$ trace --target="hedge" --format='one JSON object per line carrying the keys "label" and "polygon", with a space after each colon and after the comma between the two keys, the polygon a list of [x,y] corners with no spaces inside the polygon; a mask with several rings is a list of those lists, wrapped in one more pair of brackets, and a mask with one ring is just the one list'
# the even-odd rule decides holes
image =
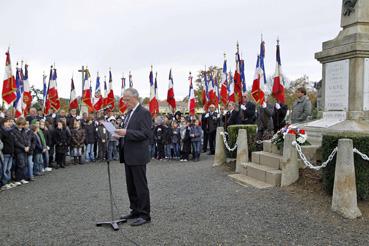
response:
{"label": "hedge", "polygon": [[[227,131],[229,135],[228,142],[229,146],[232,148],[235,144],[237,140],[238,132],[239,129],[246,129],[247,131],[248,145],[248,149],[250,157],[251,157],[251,153],[252,151],[256,151],[256,139],[255,141],[256,136],[256,132],[257,126],[255,125],[232,125],[227,127]],[[227,151],[226,149],[227,157],[233,158],[236,158],[237,150],[237,149],[232,152]]]}
{"label": "hedge", "polygon": [[[369,134],[365,133],[351,132],[345,132],[343,133],[331,133],[323,135],[322,146],[322,157],[324,161],[328,159],[328,157],[332,151],[338,144],[338,139],[345,138],[352,139],[354,148],[356,148],[361,152],[368,155],[369,153]],[[356,179],[357,195],[359,200],[367,200],[369,197],[369,162],[362,159],[359,155],[355,153],[354,156],[354,160]],[[336,159],[336,154],[334,159],[328,163],[327,167],[323,169],[322,173],[323,185],[324,190],[329,194],[333,193]]]}

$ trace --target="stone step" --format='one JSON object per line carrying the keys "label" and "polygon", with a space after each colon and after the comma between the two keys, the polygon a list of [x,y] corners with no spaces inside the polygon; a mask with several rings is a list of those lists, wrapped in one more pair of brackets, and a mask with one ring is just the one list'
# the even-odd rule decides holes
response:
{"label": "stone step", "polygon": [[283,157],[283,156],[276,154],[275,154],[268,152],[262,151],[258,151],[256,152],[252,152],[252,162],[258,164],[263,165],[276,169],[281,169],[281,165]]}
{"label": "stone step", "polygon": [[241,185],[248,187],[251,186],[260,189],[272,188],[273,186],[264,182],[262,182],[251,177],[247,176],[243,174],[230,174],[232,175],[228,175],[233,181]]}
{"label": "stone step", "polygon": [[246,175],[255,179],[269,184],[275,186],[280,186],[281,184],[281,179],[282,171],[268,166],[256,164],[254,163],[244,163],[242,164],[246,169]]}

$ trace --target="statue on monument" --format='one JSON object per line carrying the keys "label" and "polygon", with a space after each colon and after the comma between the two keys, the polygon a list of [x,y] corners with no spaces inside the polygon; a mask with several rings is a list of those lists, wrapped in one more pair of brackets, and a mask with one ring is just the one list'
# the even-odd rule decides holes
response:
{"label": "statue on monument", "polygon": [[343,6],[344,8],[343,15],[346,16],[350,16],[351,13],[355,11],[355,6],[357,2],[357,0],[344,0]]}

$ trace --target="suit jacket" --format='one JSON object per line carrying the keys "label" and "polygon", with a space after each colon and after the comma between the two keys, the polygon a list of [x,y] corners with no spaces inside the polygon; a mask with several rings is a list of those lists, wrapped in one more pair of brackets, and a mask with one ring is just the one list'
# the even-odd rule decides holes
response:
{"label": "suit jacket", "polygon": [[234,110],[231,112],[227,111],[227,126],[236,125],[236,124],[240,124],[240,118],[239,111]]}
{"label": "suit jacket", "polygon": [[152,129],[151,131],[152,123],[151,116],[150,112],[140,105],[136,109],[133,113],[129,120],[127,131],[125,137],[120,139],[120,162],[130,166],[139,165],[146,165],[151,159],[150,155],[149,150],[150,139],[152,138]]}

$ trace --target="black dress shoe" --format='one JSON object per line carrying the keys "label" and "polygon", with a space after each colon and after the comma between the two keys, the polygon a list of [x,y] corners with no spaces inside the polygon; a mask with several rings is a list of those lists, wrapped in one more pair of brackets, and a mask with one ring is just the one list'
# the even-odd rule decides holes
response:
{"label": "black dress shoe", "polygon": [[139,215],[137,215],[130,213],[130,214],[123,216],[119,217],[122,219],[126,219],[126,220],[139,218]]}
{"label": "black dress shoe", "polygon": [[150,219],[144,219],[140,217],[138,218],[133,222],[129,225],[134,226],[140,226],[144,224],[148,223],[152,220]]}

